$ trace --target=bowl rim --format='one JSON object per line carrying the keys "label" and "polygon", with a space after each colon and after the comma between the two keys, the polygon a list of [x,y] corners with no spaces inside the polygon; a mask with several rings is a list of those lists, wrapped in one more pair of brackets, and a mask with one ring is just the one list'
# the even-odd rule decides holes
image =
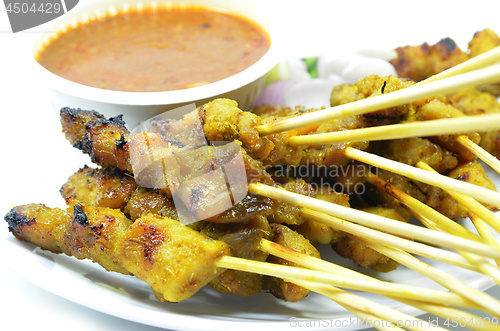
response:
{"label": "bowl rim", "polygon": [[[234,13],[258,24],[268,35],[270,42],[270,47],[264,56],[251,66],[244,70],[225,79],[202,86],[179,90],[156,92],[130,92],[101,89],[76,83],[61,77],[51,72],[38,63],[34,57],[49,37],[45,34],[36,39],[32,44],[30,61],[37,78],[48,88],[67,95],[98,102],[113,104],[137,106],[149,106],[188,103],[222,95],[247,85],[266,75],[282,58],[282,40],[279,36],[281,29],[274,28],[270,19],[260,10],[257,19],[253,16],[239,13]],[[108,4],[125,3],[129,4],[131,0],[107,0],[91,3],[71,11],[55,20],[47,27],[47,31],[54,31],[49,36],[53,36],[69,27],[76,22],[78,18],[86,17],[95,10]],[[232,10],[220,4],[225,3],[217,0],[170,0],[168,4],[194,5],[225,13],[231,13]],[[253,10],[252,15],[258,14],[250,0],[231,0],[232,6],[236,3],[242,6],[248,6]],[[155,0],[139,0],[134,2],[147,6]],[[67,22],[61,25],[61,20]]]}

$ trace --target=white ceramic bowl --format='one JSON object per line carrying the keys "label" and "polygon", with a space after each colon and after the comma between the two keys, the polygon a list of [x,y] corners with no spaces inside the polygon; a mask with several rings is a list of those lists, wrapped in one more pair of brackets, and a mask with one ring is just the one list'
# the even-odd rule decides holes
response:
{"label": "white ceramic bowl", "polygon": [[[194,103],[198,106],[219,97],[229,98],[238,102],[240,108],[244,110],[251,108],[261,90],[267,72],[275,66],[282,58],[277,30],[272,27],[271,20],[265,17],[265,12],[252,5],[251,1],[237,0],[171,0],[168,4],[198,5],[218,11],[236,14],[247,18],[260,25],[268,34],[270,38],[270,49],[258,62],[241,72],[223,80],[202,86],[181,90],[161,92],[125,92],[100,89],[79,84],[55,75],[37,63],[34,57],[43,46],[53,35],[45,34],[35,42],[32,52],[32,59],[33,69],[40,83],[49,89],[55,111],[63,107],[81,108],[87,110],[96,110],[108,117],[122,114],[129,128],[133,128],[139,123],[165,111],[179,107],[183,105]],[[83,20],[87,20],[93,16],[98,18],[105,13],[128,8],[146,7],[161,3],[150,0],[105,0],[103,1],[86,1],[56,20],[47,27],[48,31],[63,31]]]}

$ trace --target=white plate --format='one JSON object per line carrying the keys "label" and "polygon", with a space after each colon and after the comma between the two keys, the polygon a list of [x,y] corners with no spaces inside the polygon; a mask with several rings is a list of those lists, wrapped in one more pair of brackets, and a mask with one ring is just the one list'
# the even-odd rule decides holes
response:
{"label": "white plate", "polygon": [[[99,266],[88,261],[80,261],[68,256],[54,254],[40,250],[31,244],[16,240],[13,236],[2,231],[0,251],[9,253],[2,258],[1,263],[40,287],[72,301],[107,314],[149,325],[178,330],[197,330],[201,322],[205,330],[253,330],[257,327],[267,330],[293,330],[299,326],[290,319],[296,318],[315,321],[311,329],[325,329],[332,326],[339,326],[343,330],[360,329],[364,327],[356,321],[355,317],[330,300],[314,293],[297,303],[288,303],[275,299],[271,294],[262,293],[252,298],[241,298],[230,295],[222,295],[207,287],[186,301],[175,304],[161,303],[156,300],[147,284],[133,277],[107,272]],[[16,176],[5,176],[4,187],[18,187],[10,193],[7,204],[2,204],[0,212],[4,215],[12,206],[30,202],[44,203],[52,207],[64,207],[63,199],[59,196],[58,189],[72,173],[88,162],[88,158],[70,146],[59,131],[59,124],[54,117],[45,118],[37,113],[32,113],[34,123],[29,129],[33,136],[43,137],[43,146],[52,146],[47,150],[33,146],[33,140],[27,138],[18,143],[17,148],[23,147],[31,154],[23,156],[27,162],[9,163],[9,171]],[[322,253],[324,258],[366,272],[384,280],[442,290],[442,287],[413,271],[401,266],[394,272],[384,274],[358,269],[348,260],[337,257],[328,246],[323,246]],[[426,261],[474,288],[484,290],[495,284],[489,277],[463,269],[431,261]],[[413,315],[420,315],[421,311],[373,294],[355,292],[362,296]],[[495,173],[490,173],[498,187],[500,176]]]}

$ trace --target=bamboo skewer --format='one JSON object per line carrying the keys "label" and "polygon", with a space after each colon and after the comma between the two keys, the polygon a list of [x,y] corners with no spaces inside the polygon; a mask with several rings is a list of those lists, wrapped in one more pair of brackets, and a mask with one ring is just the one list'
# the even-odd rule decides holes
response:
{"label": "bamboo skewer", "polygon": [[470,218],[476,229],[485,242],[491,245],[499,246],[496,240],[492,234],[489,228],[487,227],[486,222],[478,217],[473,213],[472,212],[468,212]]}
{"label": "bamboo skewer", "polygon": [[422,216],[432,220],[432,222],[437,224],[439,228],[451,234],[464,238],[476,241],[482,241],[479,237],[464,227],[426,205],[418,200],[403,192],[374,174],[369,172],[365,177],[367,181],[387,193],[393,196],[409,209],[413,216],[417,217]]}
{"label": "bamboo skewer", "polygon": [[500,258],[500,248],[454,236],[445,233],[441,233],[409,224],[400,222],[380,216],[349,208],[316,199],[258,183],[253,183],[249,185],[249,192],[271,198],[325,213],[334,216],[344,219],[350,220],[362,225],[399,235],[412,238],[444,247],[455,249],[462,249],[483,256],[490,257],[495,259]]}
{"label": "bamboo skewer", "polygon": [[460,136],[455,138],[459,143],[473,153],[484,162],[497,172],[500,173],[500,160],[499,160],[488,152],[476,144],[472,141],[466,136]]}
{"label": "bamboo skewer", "polygon": [[375,97],[365,99],[307,114],[281,121],[262,125],[257,128],[261,135],[267,135],[325,122],[344,117],[357,115],[392,107],[422,99],[438,95],[449,93],[461,88],[475,86],[483,84],[496,83],[500,81],[500,65],[492,65],[492,66],[431,82],[410,88],[400,90]]}
{"label": "bamboo skewer", "polygon": [[386,256],[424,275],[450,290],[460,294],[482,306],[487,311],[496,317],[500,316],[500,301],[483,292],[464,284],[448,274],[421,261],[403,251],[386,247],[374,241],[361,238],[361,240],[377,251]]}
{"label": "bamboo skewer", "polygon": [[[261,245],[261,250],[268,253],[279,257],[311,269],[340,274],[357,279],[363,279],[378,282],[379,280],[354,271],[306,254],[301,253],[262,238]],[[428,303],[399,298],[389,297],[393,299],[412,306],[443,318],[463,318],[469,321],[474,321],[466,327],[477,330],[489,330],[492,326],[487,326],[480,322],[480,317],[465,312],[458,309],[433,303]],[[469,305],[468,308],[477,309],[481,309],[477,305]],[[500,330],[500,325],[496,328]]]}
{"label": "bamboo skewer", "polygon": [[[484,206],[472,198],[466,193],[464,195],[457,192],[452,188],[440,187],[444,190],[459,202],[468,208],[470,212],[474,213],[476,215],[487,223],[498,232],[500,232],[500,220],[497,216]],[[431,175],[435,175],[436,174],[435,170],[425,163],[421,161],[417,163],[417,167],[426,171]]]}
{"label": "bamboo skewer", "polygon": [[216,262],[216,266],[220,268],[230,269],[260,274],[280,278],[286,280],[300,280],[336,286],[348,289],[369,292],[397,297],[401,297],[421,301],[430,301],[442,304],[449,304],[454,302],[454,300],[460,300],[460,296],[454,293],[428,289],[388,282],[375,282],[336,275],[324,272],[257,261],[243,259],[230,256],[223,256]]}
{"label": "bamboo skewer", "polygon": [[[376,282],[380,282],[380,280],[371,277],[320,259],[290,249],[264,239],[261,242],[261,249],[266,252],[310,269],[327,272],[334,274],[340,274],[350,278]],[[481,306],[456,294],[456,300],[451,303],[452,305],[471,309],[481,309]],[[315,220],[321,221],[321,217],[328,217],[328,215],[318,213],[319,217]],[[400,301],[402,297],[388,296],[392,299]],[[428,302],[428,300],[418,300],[414,299],[411,301]],[[443,303],[431,302],[439,305]],[[329,224],[328,221],[323,224]],[[402,298],[406,300],[411,298]]]}
{"label": "bamboo skewer", "polygon": [[500,193],[495,191],[468,183],[459,181],[439,174],[432,173],[401,163],[372,154],[355,149],[351,147],[346,147],[344,152],[346,156],[352,159],[384,169],[425,183],[445,189],[449,189],[466,195],[474,198],[480,201],[496,207],[500,207]]}
{"label": "bamboo skewer", "polygon": [[455,253],[445,250],[415,242],[383,232],[369,228],[353,223],[306,208],[302,208],[302,212],[305,217],[329,226],[337,230],[352,234],[358,237],[363,237],[375,240],[381,240],[392,247],[401,249],[417,255],[445,263],[468,269],[474,271],[480,271],[473,265],[461,256]]}
{"label": "bamboo skewer", "polygon": [[[439,231],[443,231],[463,237],[461,234],[472,234],[470,231],[466,230],[468,232],[461,231],[462,227],[440,213],[414,198],[401,191],[376,176],[376,175],[372,174],[367,176],[367,180],[382,190],[388,193],[397,199],[410,210],[410,212],[422,222],[425,226]],[[483,273],[490,276],[498,283],[500,283],[500,268],[492,265],[485,259],[479,256],[462,251],[459,251],[470,263],[474,265]],[[458,225],[455,227],[449,226],[452,224]]]}
{"label": "bamboo skewer", "polygon": [[330,144],[352,142],[380,140],[387,140],[407,138],[432,136],[450,134],[457,134],[467,132],[482,132],[500,129],[500,114],[495,113],[476,116],[469,116],[432,120],[428,121],[416,122],[388,125],[350,130],[332,132],[310,135],[303,135],[290,137],[289,144],[293,146]]}

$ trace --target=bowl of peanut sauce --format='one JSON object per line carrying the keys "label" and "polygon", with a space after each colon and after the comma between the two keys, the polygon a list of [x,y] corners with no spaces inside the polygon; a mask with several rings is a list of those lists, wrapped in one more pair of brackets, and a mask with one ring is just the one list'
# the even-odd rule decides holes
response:
{"label": "bowl of peanut sauce", "polygon": [[251,1],[183,0],[165,2],[113,0],[85,3],[57,19],[47,30],[54,31],[49,35],[45,34],[35,42],[32,52],[33,62],[39,81],[49,89],[55,110],[66,107],[96,110],[108,116],[124,115],[124,119],[132,127],[160,113],[188,104],[199,106],[213,99],[222,97],[236,100],[242,110],[249,110],[259,94],[264,83],[266,74],[280,61],[281,55],[278,37],[265,13],[251,5]]}

